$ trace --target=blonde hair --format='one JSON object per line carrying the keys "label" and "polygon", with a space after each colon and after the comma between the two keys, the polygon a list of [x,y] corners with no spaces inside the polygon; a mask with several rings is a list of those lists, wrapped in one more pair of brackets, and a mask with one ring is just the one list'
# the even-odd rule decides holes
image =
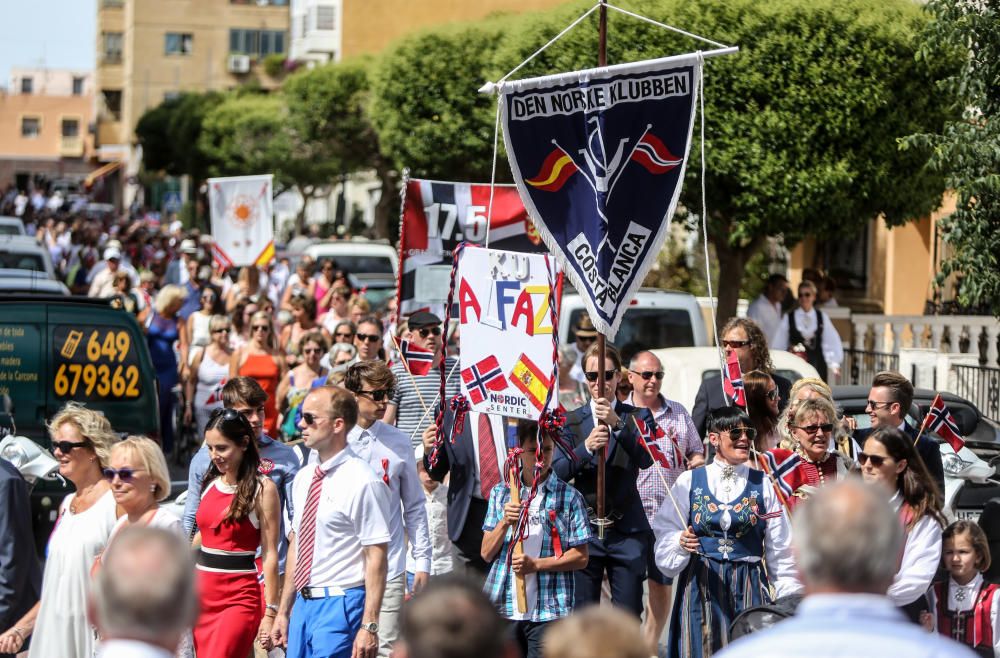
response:
{"label": "blonde hair", "polygon": [[832,401],[832,391],[828,384],[821,379],[808,377],[797,380],[792,386],[789,395],[789,400],[796,400],[799,392],[803,389],[807,388],[811,391]]}
{"label": "blonde hair", "polygon": [[115,444],[111,451],[111,455],[125,453],[137,460],[143,469],[149,473],[155,485],[154,496],[158,502],[167,498],[171,490],[168,467],[164,456],[159,446],[152,440],[144,436],[130,436]]}
{"label": "blonde hair", "polygon": [[349,302],[349,310],[359,309],[362,313],[366,314],[371,311],[371,304],[366,298],[360,295],[354,295]]}
{"label": "blonde hair", "polygon": [[604,658],[608,656],[619,658],[648,658],[650,652],[642,637],[638,620],[625,612],[612,607],[592,605],[554,623],[547,632],[543,648],[543,658]]}
{"label": "blonde hair", "polygon": [[169,307],[178,301],[184,302],[189,294],[183,286],[168,284],[157,294],[155,301],[155,311],[162,316]]}
{"label": "blonde hair", "polygon": [[277,341],[275,333],[275,329],[272,315],[266,311],[257,311],[250,317],[251,335],[253,335],[252,330],[253,323],[259,320],[265,320],[269,327],[267,346],[273,350],[277,348]]}
{"label": "blonde hair", "polygon": [[52,418],[47,427],[51,438],[55,439],[56,432],[64,425],[68,423],[73,425],[90,445],[96,456],[100,467],[103,468],[108,465],[112,446],[120,440],[108,420],[102,413],[85,407],[81,404],[74,402],[69,402]]}

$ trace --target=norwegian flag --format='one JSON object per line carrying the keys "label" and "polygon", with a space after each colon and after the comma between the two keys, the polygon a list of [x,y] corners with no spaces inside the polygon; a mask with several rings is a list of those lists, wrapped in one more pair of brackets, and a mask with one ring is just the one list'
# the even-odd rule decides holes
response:
{"label": "norwegian flag", "polygon": [[488,398],[488,390],[497,391],[505,390],[508,386],[508,382],[498,361],[495,356],[490,356],[461,371],[461,376],[464,383],[474,404],[479,404]]}
{"label": "norwegian flag", "polygon": [[222,391],[227,382],[227,378],[224,378],[219,381],[217,385],[213,387],[205,401],[206,406],[223,402]]}
{"label": "norwegian flag", "polygon": [[746,408],[746,395],[740,366],[736,352],[734,351],[729,354],[724,372],[725,377],[723,383],[724,391],[735,404],[740,407]]}
{"label": "norwegian flag", "polygon": [[800,483],[792,481],[797,472],[797,467],[801,460],[798,454],[788,451],[788,455],[780,454],[785,458],[779,463],[774,453],[768,451],[761,454],[767,464],[767,469],[773,477],[778,486],[787,498],[792,496]]}
{"label": "norwegian flag", "polygon": [[414,376],[420,376],[427,375],[432,367],[435,353],[413,344],[411,341],[403,339],[400,344],[400,356],[406,369]]}
{"label": "norwegian flag", "polygon": [[[640,421],[637,417],[632,416],[639,434],[638,439],[639,445],[648,451],[656,463],[663,467],[668,469],[672,467],[668,458],[656,443],[657,440],[667,436],[657,424],[650,425],[647,421]],[[675,440],[671,446],[675,465],[679,466],[685,458]]]}
{"label": "norwegian flag", "polygon": [[946,440],[956,453],[965,445],[958,426],[955,420],[939,394],[937,394],[923,422],[922,428],[934,432]]}

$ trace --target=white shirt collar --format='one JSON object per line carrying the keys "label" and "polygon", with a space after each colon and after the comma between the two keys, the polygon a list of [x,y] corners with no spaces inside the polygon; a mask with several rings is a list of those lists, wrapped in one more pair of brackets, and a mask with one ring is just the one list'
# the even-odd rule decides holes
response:
{"label": "white shirt collar", "polygon": [[981,573],[977,573],[971,581],[965,585],[959,585],[953,578],[949,577],[948,582],[948,608],[951,610],[962,612],[973,608],[983,582],[983,577]]}
{"label": "white shirt collar", "polygon": [[352,450],[349,444],[335,456],[320,464],[320,466],[324,472],[328,474],[352,457],[357,457],[356,453]]}

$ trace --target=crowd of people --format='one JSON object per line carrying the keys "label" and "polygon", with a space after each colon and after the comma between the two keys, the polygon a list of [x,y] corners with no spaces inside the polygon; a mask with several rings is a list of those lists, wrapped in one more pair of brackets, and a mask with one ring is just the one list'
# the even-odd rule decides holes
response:
{"label": "crowd of people", "polygon": [[[841,414],[823,377],[790,382],[773,371],[768,343],[799,351],[822,373],[836,374],[842,356],[832,323],[814,304],[815,284],[799,286],[797,306],[763,329],[751,318],[733,318],[720,331],[724,352],[736,355],[745,377],[747,409],[731,406],[718,375],[703,380],[690,413],[663,390],[664,368],[653,352],[644,350],[624,359],[610,343],[601,354],[591,320],[583,315],[559,355],[558,400],[565,411],[537,422],[483,414],[446,403],[462,393],[456,366],[460,340],[436,314],[422,310],[396,322],[393,305],[375,309],[336,262],[303,260],[226,272],[212,264],[207,242],[178,228],[50,220],[36,227],[74,291],[115,299],[144,326],[160,389],[160,444],[143,437],[120,439],[103,414],[71,402],[48,423],[55,457],[76,491],[61,503],[41,578],[33,572],[0,629],[0,654],[29,650],[29,657],[146,655],[239,658],[280,647],[290,656],[524,656],[656,655],[667,623],[669,656],[707,656],[727,649],[732,621],[744,610],[788,597],[838,591],[866,594],[855,612],[880,615],[904,637],[923,632],[937,655],[963,655],[957,645],[930,640],[929,631],[945,634],[987,656],[1000,649],[994,587],[981,580],[991,558],[981,531],[971,523],[947,525],[942,512],[943,471],[937,443],[907,423],[914,387],[899,373],[880,372],[870,384],[867,429]],[[175,451],[174,426],[195,441],[182,519],[159,506],[170,492],[167,460]],[[412,370],[398,352],[401,341],[434,355],[428,370]],[[797,628],[833,615],[835,599],[816,596]],[[446,576],[459,575],[486,596],[486,600]],[[618,612],[589,609],[606,598]],[[605,503],[604,518],[596,519],[599,486]],[[872,519],[885,526],[868,542]],[[154,578],[121,580],[144,569]]]}

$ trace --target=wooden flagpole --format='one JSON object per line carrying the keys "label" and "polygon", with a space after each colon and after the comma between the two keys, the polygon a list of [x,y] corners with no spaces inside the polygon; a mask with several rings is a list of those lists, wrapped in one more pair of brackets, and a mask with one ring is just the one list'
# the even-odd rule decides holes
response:
{"label": "wooden flagpole", "polygon": [[[526,583],[524,574],[515,573],[515,585],[517,604],[519,612],[527,612],[526,593]],[[520,493],[520,484],[517,474],[518,470],[515,466],[509,470],[508,475],[511,502],[517,505],[521,504]],[[512,547],[512,552],[515,557],[523,554],[523,540],[517,540]],[[514,531],[518,530],[515,526]]]}

